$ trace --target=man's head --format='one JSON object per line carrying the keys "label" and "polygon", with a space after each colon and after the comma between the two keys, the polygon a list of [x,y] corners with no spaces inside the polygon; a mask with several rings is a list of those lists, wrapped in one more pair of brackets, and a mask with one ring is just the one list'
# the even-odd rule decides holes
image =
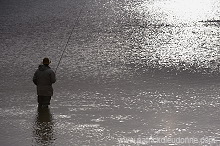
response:
{"label": "man's head", "polygon": [[44,66],[45,65],[48,65],[52,62],[48,59],[50,58],[44,58],[43,61]]}

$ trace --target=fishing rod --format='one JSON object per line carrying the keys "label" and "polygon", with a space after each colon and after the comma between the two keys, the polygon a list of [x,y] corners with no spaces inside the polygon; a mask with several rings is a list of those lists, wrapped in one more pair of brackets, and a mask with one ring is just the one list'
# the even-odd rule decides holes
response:
{"label": "fishing rod", "polygon": [[63,50],[60,58],[59,61],[55,70],[55,74],[59,66],[65,52],[69,42],[74,30],[77,25],[79,21],[79,19],[81,15],[83,9],[84,9],[85,5],[85,2],[82,7],[82,8],[81,8],[76,20],[74,25],[71,31],[66,43]]}

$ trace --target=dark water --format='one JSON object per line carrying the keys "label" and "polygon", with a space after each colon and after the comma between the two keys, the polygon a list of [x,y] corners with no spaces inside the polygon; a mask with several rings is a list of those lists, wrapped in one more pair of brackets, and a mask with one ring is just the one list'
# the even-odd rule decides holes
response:
{"label": "dark water", "polygon": [[[40,1],[24,0],[18,1],[12,0],[6,1],[0,0],[0,62],[1,68],[0,77],[1,81],[0,88],[0,136],[1,145],[7,146],[54,145],[98,146],[151,145],[215,146],[219,145],[219,98],[219,35],[220,3],[216,0],[196,0],[192,1],[170,0],[85,0],[56,0]],[[54,86],[55,93],[52,99],[51,106],[47,109],[37,109],[36,90],[31,80],[34,72],[43,57],[48,57],[52,59],[51,68],[56,68],[72,28],[74,30],[57,71],[57,82]],[[172,138],[173,141],[155,141],[159,139]],[[187,143],[187,137],[192,140]]]}

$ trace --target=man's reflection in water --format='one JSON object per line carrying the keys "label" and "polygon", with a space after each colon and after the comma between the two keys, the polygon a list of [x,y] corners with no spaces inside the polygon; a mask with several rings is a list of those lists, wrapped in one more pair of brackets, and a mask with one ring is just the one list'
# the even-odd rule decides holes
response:
{"label": "man's reflection in water", "polygon": [[38,107],[38,110],[33,130],[35,141],[37,145],[52,145],[55,139],[54,134],[53,125],[54,127],[53,122],[52,115],[51,115],[49,107]]}

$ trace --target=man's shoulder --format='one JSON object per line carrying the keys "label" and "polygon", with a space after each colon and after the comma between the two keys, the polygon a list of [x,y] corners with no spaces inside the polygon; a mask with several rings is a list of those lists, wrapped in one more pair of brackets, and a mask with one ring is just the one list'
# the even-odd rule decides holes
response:
{"label": "man's shoulder", "polygon": [[53,69],[49,68],[45,71],[52,73],[54,73]]}

